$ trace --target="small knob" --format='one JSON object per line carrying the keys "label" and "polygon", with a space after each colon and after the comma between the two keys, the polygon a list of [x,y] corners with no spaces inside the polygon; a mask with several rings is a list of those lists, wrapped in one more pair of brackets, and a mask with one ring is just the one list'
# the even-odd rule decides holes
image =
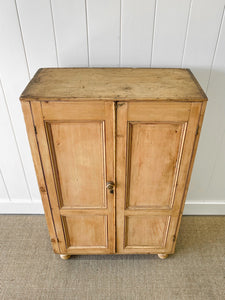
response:
{"label": "small knob", "polygon": [[114,186],[115,186],[114,182],[110,181],[106,183],[106,188],[111,191],[113,191]]}

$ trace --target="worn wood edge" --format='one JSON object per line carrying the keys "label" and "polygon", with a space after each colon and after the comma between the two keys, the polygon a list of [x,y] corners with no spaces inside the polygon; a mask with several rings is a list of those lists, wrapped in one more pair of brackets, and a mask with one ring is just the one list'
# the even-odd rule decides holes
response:
{"label": "worn wood edge", "polygon": [[[23,95],[28,87],[28,86],[32,85],[34,81],[36,76],[43,70],[43,68],[39,68],[33,76],[32,78],[28,83],[21,94],[19,99],[21,100],[23,96]],[[28,98],[30,97],[25,97]]]}
{"label": "worn wood edge", "polygon": [[187,178],[184,191],[182,202],[179,214],[179,217],[176,229],[175,235],[175,239],[173,245],[172,251],[174,252],[178,235],[182,217],[183,212],[185,204],[187,194],[190,181],[194,163],[195,158],[197,150],[198,142],[199,142],[200,134],[203,122],[206,106],[207,102],[202,102],[202,104],[199,117],[198,126],[198,130],[197,134],[195,138],[191,159],[188,172]]}
{"label": "worn wood edge", "polygon": [[59,253],[60,251],[58,243],[58,239],[56,234],[54,222],[52,216],[52,212],[49,200],[46,183],[43,170],[42,165],[38,143],[35,132],[34,125],[33,115],[31,107],[29,103],[21,103],[22,108],[27,131],[28,138],[32,154],[33,163],[36,171],[37,179],[42,200],[43,207],[45,212],[45,217],[49,232],[52,246],[55,253]]}
{"label": "worn wood edge", "polygon": [[204,102],[205,101],[209,101],[208,100],[207,96],[201,86],[192,72],[191,69],[187,68],[186,70],[188,71],[191,77],[199,90],[203,97]]}
{"label": "worn wood edge", "polygon": [[198,102],[207,101],[207,98],[194,98],[196,97],[190,98],[161,98],[157,97],[151,98],[136,98],[116,97],[102,97],[104,98],[98,97],[99,98],[91,97],[58,97],[60,98],[54,97],[36,97],[28,95],[28,96],[23,97],[23,96],[20,97],[20,101],[23,102],[31,101],[46,102],[52,102],[50,101],[58,102],[67,101],[65,102],[70,102],[75,101],[73,102],[86,101],[105,101],[122,102],[120,101],[127,102],[139,102],[143,101],[144,102],[150,101],[152,102],[156,101],[164,102],[162,101],[171,102]]}

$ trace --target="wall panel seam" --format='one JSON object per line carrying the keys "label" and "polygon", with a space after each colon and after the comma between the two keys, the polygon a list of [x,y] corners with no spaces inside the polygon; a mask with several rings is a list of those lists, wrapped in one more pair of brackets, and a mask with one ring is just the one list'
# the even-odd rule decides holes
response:
{"label": "wall panel seam", "polygon": [[154,45],[155,29],[156,22],[157,6],[157,0],[155,0],[154,12],[153,25],[152,40],[151,50],[150,57],[150,68],[152,65],[153,57]]}
{"label": "wall panel seam", "polygon": [[32,200],[32,198],[30,189],[26,175],[22,160],[21,153],[20,153],[18,144],[15,132],[14,131],[13,125],[10,113],[8,107],[6,99],[6,97],[3,86],[1,79],[0,80],[0,87],[2,90],[3,96],[3,100],[5,103],[6,108],[8,115],[9,120],[13,135],[15,142],[16,147],[18,152],[19,159],[21,164],[21,166],[24,176],[27,188],[30,198],[31,202]]}
{"label": "wall panel seam", "polygon": [[55,26],[53,13],[52,4],[52,0],[49,0],[50,10],[51,14],[51,18],[53,31],[54,41],[56,56],[57,65],[59,68],[59,62],[58,53],[57,44],[56,37]]}
{"label": "wall panel seam", "polygon": [[31,75],[29,67],[28,60],[26,52],[24,40],[23,35],[21,24],[20,19],[19,13],[18,11],[17,0],[15,0],[15,5],[16,11],[18,22],[20,32],[21,36],[22,44],[24,52],[25,59],[26,63],[27,71],[28,71],[28,75],[29,79],[31,79]]}
{"label": "wall panel seam", "polygon": [[121,61],[122,45],[122,1],[124,0],[120,0],[120,30],[119,45],[119,67],[121,67]]}
{"label": "wall panel seam", "polygon": [[206,94],[207,94],[211,78],[213,66],[215,61],[217,51],[220,38],[221,34],[222,26],[224,22],[225,8],[225,4],[223,10],[223,11],[220,24],[217,37],[216,43],[213,55],[212,61],[211,63],[209,76],[206,89]]}
{"label": "wall panel seam", "polygon": [[9,202],[11,202],[11,198],[9,194],[8,189],[3,176],[1,169],[0,170],[0,176],[2,179],[2,181],[6,191],[6,193],[8,197]]}
{"label": "wall panel seam", "polygon": [[84,0],[85,7],[85,11],[86,25],[86,34],[87,50],[87,55],[88,63],[88,67],[90,67],[90,55],[89,40],[89,28],[88,15],[87,0]]}
{"label": "wall panel seam", "polygon": [[[218,32],[215,49],[214,52],[212,62],[211,64],[209,77],[206,90],[206,94],[207,94],[211,79],[212,72],[214,63],[215,61],[216,55],[218,48],[220,38],[223,24],[224,23],[225,9],[225,4],[223,10],[223,11],[221,19],[220,26]],[[222,135],[220,143],[216,151],[216,155],[215,156],[213,165],[210,177],[208,183],[208,187],[209,187],[213,177],[216,165],[218,154],[221,148],[222,142],[224,137],[225,131],[224,131]]]}
{"label": "wall panel seam", "polygon": [[184,43],[182,57],[181,63],[181,67],[183,67],[184,61],[185,52],[187,43],[187,39],[189,30],[191,15],[192,10],[193,0],[190,0],[190,2],[188,14],[186,29]]}

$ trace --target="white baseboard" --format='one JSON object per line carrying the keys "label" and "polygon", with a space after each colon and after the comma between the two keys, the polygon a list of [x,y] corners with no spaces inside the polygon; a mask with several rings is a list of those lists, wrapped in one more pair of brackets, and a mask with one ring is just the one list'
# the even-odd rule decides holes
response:
{"label": "white baseboard", "polygon": [[[33,201],[33,202],[26,200],[20,200],[8,201],[0,200],[0,214],[44,214],[44,212],[41,200],[39,201]],[[186,202],[184,210],[183,215],[225,215],[225,201],[221,202],[194,202],[188,201],[190,202]]]}
{"label": "white baseboard", "polygon": [[195,202],[187,201],[184,208],[183,215],[225,215],[225,201],[205,202],[201,201],[203,202],[198,201]]}
{"label": "white baseboard", "polygon": [[44,212],[41,200],[39,201],[32,201],[24,200],[24,201],[20,199],[21,200],[8,201],[4,201],[0,200],[0,214],[44,214]]}

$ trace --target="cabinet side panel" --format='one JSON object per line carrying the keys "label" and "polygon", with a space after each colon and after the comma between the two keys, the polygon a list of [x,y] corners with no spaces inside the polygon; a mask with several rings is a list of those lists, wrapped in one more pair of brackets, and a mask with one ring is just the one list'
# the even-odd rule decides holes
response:
{"label": "cabinet side panel", "polygon": [[[205,112],[206,108],[207,102],[202,102],[201,107],[200,115],[199,118],[198,127],[197,131],[195,135],[194,147],[193,148],[191,161],[189,167],[188,175],[187,177],[186,184],[183,196],[183,201],[180,210],[180,214],[184,213],[183,212],[184,207],[187,194],[190,181],[194,163],[195,158],[197,150],[199,140],[202,126]],[[196,104],[193,103],[193,106],[196,107]],[[197,105],[200,106],[200,105],[201,104]]]}
{"label": "cabinet side panel", "polygon": [[192,157],[190,162],[188,174],[184,191],[182,203],[180,209],[179,219],[176,230],[175,238],[176,238],[174,243],[173,246],[173,251],[174,251],[179,230],[185,203],[186,198],[190,181],[194,163],[195,158],[196,154],[202,126],[207,102],[202,102],[201,106],[201,110],[198,125],[198,129],[196,133],[193,150],[192,153]]}
{"label": "cabinet side panel", "polygon": [[52,211],[52,215],[54,220],[55,228],[58,239],[59,247],[61,253],[66,253],[65,238],[64,233],[62,229],[61,218],[59,213],[59,209],[58,196],[55,187],[55,179],[52,170],[52,163],[49,151],[46,133],[41,107],[41,103],[36,101],[31,103],[31,106],[33,114],[34,124],[35,124],[37,133],[36,134],[39,147],[40,154],[43,165],[43,169],[45,176],[46,182],[46,186]]}
{"label": "cabinet side panel", "polygon": [[198,127],[202,103],[192,103],[192,104],[188,121],[185,139],[184,143],[184,147],[182,155],[180,168],[179,170],[179,174],[176,187],[176,191],[174,201],[174,205],[176,209],[180,211],[182,204],[184,200],[184,193],[186,186],[187,179],[188,177],[190,164],[192,159],[192,155],[195,143],[196,135],[198,132]]}
{"label": "cabinet side panel", "polygon": [[33,121],[31,108],[29,102],[21,102],[21,104],[24,116],[29,141],[36,173],[43,204],[44,210],[51,241],[53,249],[56,253],[59,253],[59,246],[58,246],[54,223],[52,215],[51,207],[49,201],[46,184],[44,174],[42,167],[42,162],[40,157],[39,148],[36,137]]}

